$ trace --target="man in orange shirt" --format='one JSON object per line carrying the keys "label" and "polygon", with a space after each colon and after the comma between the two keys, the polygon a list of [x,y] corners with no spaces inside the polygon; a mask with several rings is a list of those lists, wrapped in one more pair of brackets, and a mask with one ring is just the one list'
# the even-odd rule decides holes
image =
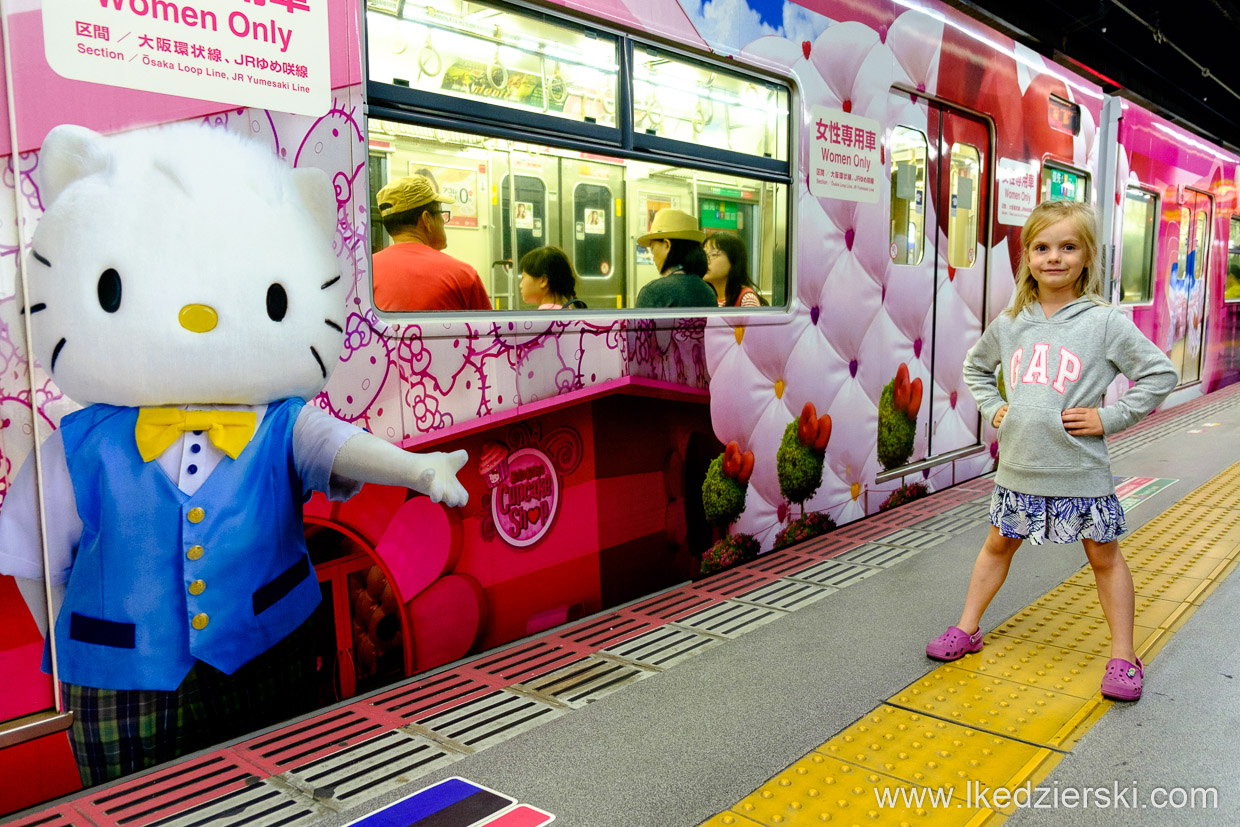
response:
{"label": "man in orange shirt", "polygon": [[453,197],[438,193],[425,175],[413,175],[392,181],[377,193],[380,218],[394,243],[372,257],[372,275],[375,307],[387,311],[461,310],[491,310],[491,303],[476,270],[471,266],[442,252],[447,245],[445,226],[450,219],[450,212],[442,207],[454,203]]}

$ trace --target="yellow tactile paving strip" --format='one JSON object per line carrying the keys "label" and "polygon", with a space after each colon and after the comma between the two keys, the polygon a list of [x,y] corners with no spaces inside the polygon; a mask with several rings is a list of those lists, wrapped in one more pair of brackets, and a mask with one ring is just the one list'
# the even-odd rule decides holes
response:
{"label": "yellow tactile paving strip", "polygon": [[[980,827],[1002,823],[1015,805],[991,801],[981,807],[969,793],[980,788],[1014,790],[1027,783],[1039,784],[1077,741],[1113,705],[1097,691],[1109,656],[1109,636],[1089,565],[988,634],[983,651],[936,668],[725,811],[704,822],[702,827],[792,827],[796,825],[916,825]],[[1148,664],[1209,594],[1240,562],[1240,466],[1239,462],[1189,494],[1121,542],[1137,591],[1135,641],[1138,654]],[[950,803],[942,797],[949,787],[954,793]]]}

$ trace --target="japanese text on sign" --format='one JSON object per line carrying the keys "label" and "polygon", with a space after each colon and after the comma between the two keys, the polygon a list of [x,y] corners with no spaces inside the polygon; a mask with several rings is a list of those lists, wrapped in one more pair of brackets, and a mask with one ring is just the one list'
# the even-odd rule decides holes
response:
{"label": "japanese text on sign", "polygon": [[48,3],[44,5],[44,48],[49,65],[63,77],[226,104],[252,106],[306,115],[323,114],[331,103],[326,0],[214,0],[207,8],[165,0],[102,0],[97,4]]}
{"label": "japanese text on sign", "polygon": [[996,173],[997,181],[997,217],[1000,224],[1015,226],[1023,226],[1037,201],[1037,164],[1000,157]]}
{"label": "japanese text on sign", "polygon": [[878,202],[878,179],[881,175],[879,125],[877,121],[841,111],[816,106],[811,108],[811,128],[813,132],[809,162],[810,167],[809,186],[811,195],[870,203]]}

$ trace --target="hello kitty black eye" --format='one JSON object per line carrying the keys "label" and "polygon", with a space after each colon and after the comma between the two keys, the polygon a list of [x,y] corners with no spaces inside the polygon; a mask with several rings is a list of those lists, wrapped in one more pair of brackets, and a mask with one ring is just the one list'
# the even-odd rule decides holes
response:
{"label": "hello kitty black eye", "polygon": [[271,320],[278,322],[282,320],[287,313],[288,300],[286,292],[282,286],[278,283],[274,283],[268,288],[266,299],[267,314]]}
{"label": "hello kitty black eye", "polygon": [[120,274],[114,269],[109,268],[102,273],[99,279],[97,287],[98,299],[101,307],[108,313],[115,313],[120,307],[122,290]]}

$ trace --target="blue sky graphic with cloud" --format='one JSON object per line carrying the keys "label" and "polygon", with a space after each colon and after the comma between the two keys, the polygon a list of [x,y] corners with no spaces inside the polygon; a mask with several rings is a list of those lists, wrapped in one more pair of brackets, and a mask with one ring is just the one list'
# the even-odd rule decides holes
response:
{"label": "blue sky graphic with cloud", "polygon": [[814,40],[831,22],[828,18],[790,2],[781,0],[685,0],[678,1],[701,36],[717,51],[733,53],[738,52],[748,44],[763,36],[780,36],[792,41]]}

